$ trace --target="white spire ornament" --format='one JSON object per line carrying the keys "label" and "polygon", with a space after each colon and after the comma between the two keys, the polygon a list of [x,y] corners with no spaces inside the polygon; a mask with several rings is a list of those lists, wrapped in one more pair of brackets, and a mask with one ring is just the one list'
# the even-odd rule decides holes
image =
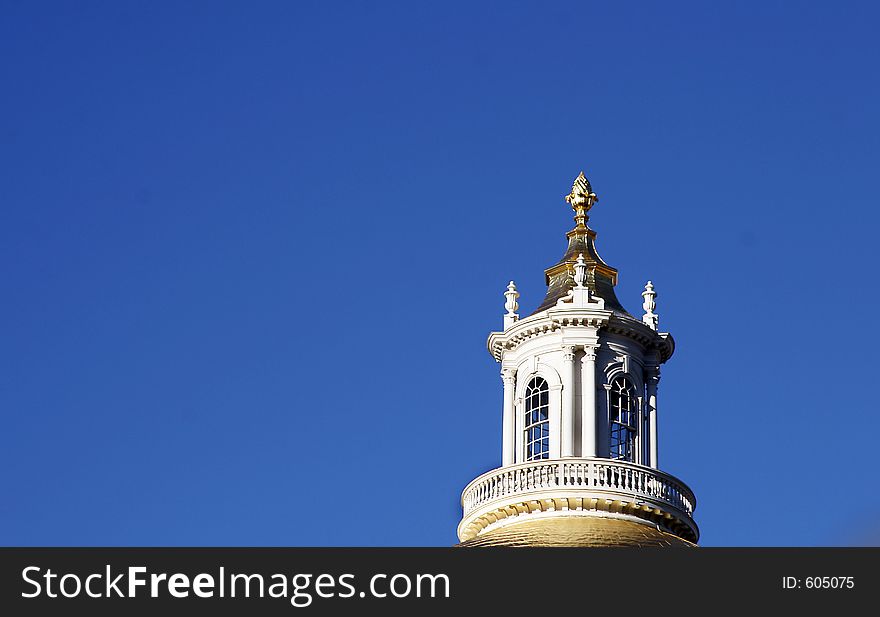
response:
{"label": "white spire ornament", "polygon": [[588,266],[582,253],[579,254],[574,266],[575,272],[573,278],[576,285],[568,291],[567,295],[557,300],[556,307],[562,307],[579,308],[590,307],[604,309],[604,299],[598,296],[593,296],[589,287],[585,284],[588,280],[588,276],[587,272]]}
{"label": "white spire ornament", "polygon": [[504,326],[505,330],[518,320],[518,315],[516,312],[519,307],[517,300],[520,295],[516,288],[514,281],[510,281],[507,290],[504,294],[506,300],[504,305],[507,312],[504,316]]}
{"label": "white spire ornament", "polygon": [[643,309],[646,311],[642,318],[643,323],[644,323],[656,331],[658,327],[659,316],[653,312],[656,307],[655,299],[657,295],[655,291],[652,283],[649,279],[645,287],[645,291],[641,293],[644,299],[643,304]]}
{"label": "white spire ornament", "polygon": [[574,265],[575,273],[574,279],[578,289],[582,289],[586,280],[586,268],[587,268],[582,252],[578,257],[575,266]]}

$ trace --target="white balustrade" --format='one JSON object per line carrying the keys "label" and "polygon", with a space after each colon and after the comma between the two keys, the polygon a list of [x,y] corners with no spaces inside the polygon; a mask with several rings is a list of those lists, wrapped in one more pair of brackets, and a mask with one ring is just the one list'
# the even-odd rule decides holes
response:
{"label": "white balustrade", "polygon": [[477,478],[466,487],[462,495],[462,502],[465,518],[472,511],[496,500],[508,498],[518,494],[560,489],[563,493],[567,490],[584,490],[632,495],[668,505],[692,517],[696,504],[694,495],[688,487],[670,475],[648,467],[611,459],[568,459],[536,461],[496,469]]}

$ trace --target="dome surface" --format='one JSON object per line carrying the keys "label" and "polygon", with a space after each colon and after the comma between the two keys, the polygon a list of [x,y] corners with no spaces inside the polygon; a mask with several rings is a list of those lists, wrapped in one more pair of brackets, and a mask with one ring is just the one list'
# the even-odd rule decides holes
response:
{"label": "dome surface", "polygon": [[696,545],[672,534],[664,532],[654,526],[621,519],[592,516],[566,516],[541,518],[511,524],[491,530],[457,545],[461,547],[479,547],[500,546],[523,547],[695,547]]}

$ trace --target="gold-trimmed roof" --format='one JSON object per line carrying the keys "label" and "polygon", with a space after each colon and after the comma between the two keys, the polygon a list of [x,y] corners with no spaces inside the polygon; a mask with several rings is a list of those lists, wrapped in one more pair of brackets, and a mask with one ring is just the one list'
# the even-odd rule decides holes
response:
{"label": "gold-trimmed roof", "polygon": [[545,282],[549,288],[542,302],[532,314],[551,308],[575,286],[574,275],[578,256],[583,254],[587,267],[587,277],[586,284],[595,296],[601,297],[605,302],[607,308],[620,315],[633,318],[620,303],[614,291],[614,287],[617,283],[617,270],[603,261],[595,247],[596,232],[587,226],[588,212],[599,200],[582,171],[574,181],[571,193],[564,198],[575,212],[575,227],[567,233],[568,247],[565,253],[558,263],[545,270]]}
{"label": "gold-trimmed roof", "polygon": [[696,545],[677,536],[663,531],[655,526],[621,519],[592,516],[556,516],[529,520],[496,528],[456,545],[460,547],[486,547],[497,546],[520,547],[695,547]]}

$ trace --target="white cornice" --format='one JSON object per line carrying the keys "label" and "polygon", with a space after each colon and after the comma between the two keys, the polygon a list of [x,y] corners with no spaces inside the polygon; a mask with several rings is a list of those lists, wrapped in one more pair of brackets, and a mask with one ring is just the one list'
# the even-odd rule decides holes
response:
{"label": "white cornice", "polygon": [[647,349],[656,349],[659,355],[661,364],[670,358],[674,350],[674,341],[670,333],[658,333],[646,325],[633,319],[620,318],[611,311],[593,308],[574,308],[557,306],[515,322],[508,328],[501,332],[491,332],[487,341],[488,352],[500,363],[504,350],[514,350],[526,341],[542,335],[555,332],[562,328],[582,328],[586,330],[604,328],[609,332],[625,336],[638,342]]}

